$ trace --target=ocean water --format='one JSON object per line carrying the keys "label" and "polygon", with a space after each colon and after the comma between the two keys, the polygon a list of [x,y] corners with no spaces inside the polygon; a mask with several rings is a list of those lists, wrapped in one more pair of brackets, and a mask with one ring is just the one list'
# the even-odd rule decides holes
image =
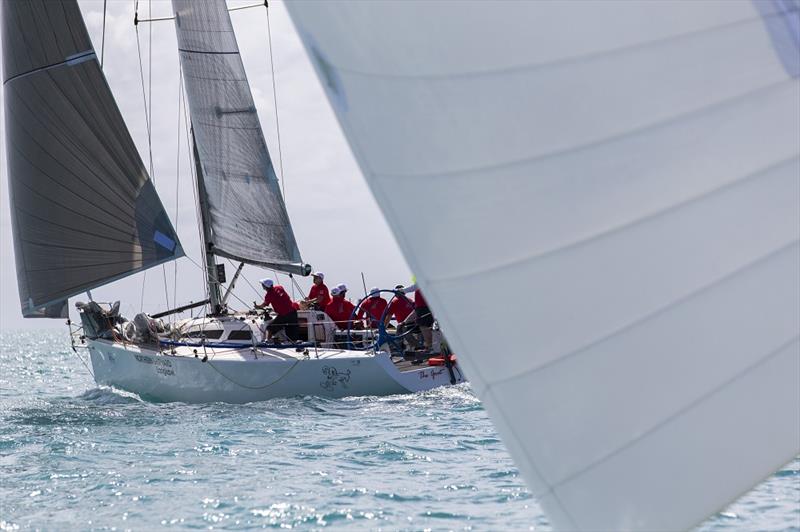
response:
{"label": "ocean water", "polygon": [[[142,530],[196,528],[216,529],[481,530],[550,530],[549,524],[535,498],[530,494],[480,404],[467,384],[414,395],[333,400],[309,397],[276,400],[245,405],[152,404],[133,395],[97,386],[68,345],[66,330],[53,332],[0,332],[0,530],[47,529]],[[704,531],[755,530],[785,531],[800,530],[800,460],[796,460],[699,528]]]}

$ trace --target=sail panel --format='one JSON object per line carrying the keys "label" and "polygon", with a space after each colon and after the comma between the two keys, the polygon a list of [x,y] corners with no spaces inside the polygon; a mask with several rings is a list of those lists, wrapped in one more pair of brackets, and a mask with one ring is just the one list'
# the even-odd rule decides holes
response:
{"label": "sail panel", "polygon": [[207,200],[214,252],[220,256],[290,272],[307,274],[302,262],[257,114],[226,5],[223,0],[203,1],[173,0],[180,58],[184,76],[192,124]]}
{"label": "sail panel", "polygon": [[288,4],[288,9],[367,180],[452,347],[520,470],[557,528],[572,530],[655,530],[691,528],[800,453],[800,243],[800,4],[776,0],[753,2],[496,2],[490,8],[470,2],[389,3]]}
{"label": "sail panel", "polygon": [[98,63],[78,7],[75,1],[33,1],[29,2],[3,2],[3,52],[7,157],[18,284],[24,316],[60,317],[66,298],[183,255],[182,247],[136,149]]}

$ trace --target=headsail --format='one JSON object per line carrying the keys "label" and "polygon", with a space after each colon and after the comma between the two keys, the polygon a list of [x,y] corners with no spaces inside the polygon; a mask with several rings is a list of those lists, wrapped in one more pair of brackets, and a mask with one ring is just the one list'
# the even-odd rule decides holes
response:
{"label": "headsail", "polygon": [[214,253],[233,259],[295,273],[309,274],[303,265],[258,118],[228,11],[224,0],[173,0],[180,58],[184,76],[192,124],[207,202]]}
{"label": "headsail", "polygon": [[183,255],[182,247],[150,180],[99,65],[76,1],[72,0],[53,1],[35,0],[23,2],[2,2],[3,61],[8,172],[19,293],[25,317],[63,315],[68,297]]}
{"label": "headsail", "polygon": [[[450,342],[518,466],[557,528],[574,530],[685,530],[720,508],[797,455],[800,438],[800,84],[800,15],[796,0],[756,2],[426,2],[287,3],[287,7],[365,175]],[[476,291],[487,305],[473,304]]]}

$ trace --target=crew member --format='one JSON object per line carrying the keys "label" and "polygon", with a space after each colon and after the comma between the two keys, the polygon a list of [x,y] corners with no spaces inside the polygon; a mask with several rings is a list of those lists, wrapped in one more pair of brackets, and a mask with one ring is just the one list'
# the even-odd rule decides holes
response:
{"label": "crew member", "polygon": [[358,318],[359,320],[366,319],[369,328],[377,328],[388,304],[380,295],[380,289],[376,287],[370,288],[369,296],[361,303]]}
{"label": "crew member", "polygon": [[304,302],[306,308],[317,310],[324,310],[330,302],[331,299],[328,288],[324,283],[324,273],[320,272],[316,272],[312,274],[312,281],[313,283],[307,298]]}
{"label": "crew member", "polygon": [[414,303],[409,300],[405,295],[403,291],[404,287],[403,285],[397,285],[395,288],[394,297],[389,304],[385,315],[384,326],[388,327],[391,320],[395,319],[398,325],[397,334],[401,334],[400,327],[403,322],[414,312]]}
{"label": "crew member", "polygon": [[416,324],[419,328],[422,335],[426,352],[431,352],[433,340],[433,333],[432,329],[434,318],[422,293],[421,289],[418,288],[416,282],[414,284],[401,290],[405,293],[414,292],[414,312],[416,316]]}
{"label": "crew member", "polygon": [[[345,299],[346,291],[346,286],[340,285],[331,290],[332,299],[325,309],[326,314],[334,321],[338,328],[347,330],[351,323],[351,317],[355,308],[353,304]],[[345,290],[341,290],[340,286],[344,286]]]}
{"label": "crew member", "polygon": [[277,315],[269,324],[266,331],[267,335],[266,340],[271,340],[279,331],[284,330],[291,341],[296,341],[299,337],[297,308],[296,310],[294,303],[281,285],[275,285],[273,280],[267,278],[260,281],[262,286],[266,291],[263,303],[253,305],[257,308],[261,309],[271,305]]}

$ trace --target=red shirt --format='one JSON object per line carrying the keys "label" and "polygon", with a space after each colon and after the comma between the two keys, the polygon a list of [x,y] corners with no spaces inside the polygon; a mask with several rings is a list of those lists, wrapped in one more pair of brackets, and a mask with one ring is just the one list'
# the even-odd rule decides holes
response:
{"label": "red shirt", "polygon": [[318,285],[314,284],[311,288],[307,299],[313,300],[320,296],[321,296],[318,304],[321,309],[325,309],[331,301],[331,299],[328,288],[324,283]]}
{"label": "red shirt", "polygon": [[264,300],[264,305],[272,305],[272,307],[279,316],[282,316],[290,313],[296,310],[291,299],[282,286],[276,285],[266,292]]}
{"label": "red shirt", "polygon": [[423,296],[421,290],[417,289],[415,292],[414,297],[414,304],[415,308],[429,307]]}
{"label": "red shirt", "polygon": [[358,319],[363,319],[368,315],[371,319],[371,326],[376,327],[388,305],[385,299],[379,296],[374,297],[369,297],[361,303]]}
{"label": "red shirt", "polygon": [[390,320],[393,316],[399,324],[404,321],[411,313],[415,308],[413,303],[405,297],[395,297],[388,306],[388,310],[386,315]]}
{"label": "red shirt", "polygon": [[343,329],[347,328],[354,309],[355,308],[353,304],[342,297],[337,296],[332,298],[331,302],[326,306],[325,311],[328,316],[336,323],[337,327]]}

